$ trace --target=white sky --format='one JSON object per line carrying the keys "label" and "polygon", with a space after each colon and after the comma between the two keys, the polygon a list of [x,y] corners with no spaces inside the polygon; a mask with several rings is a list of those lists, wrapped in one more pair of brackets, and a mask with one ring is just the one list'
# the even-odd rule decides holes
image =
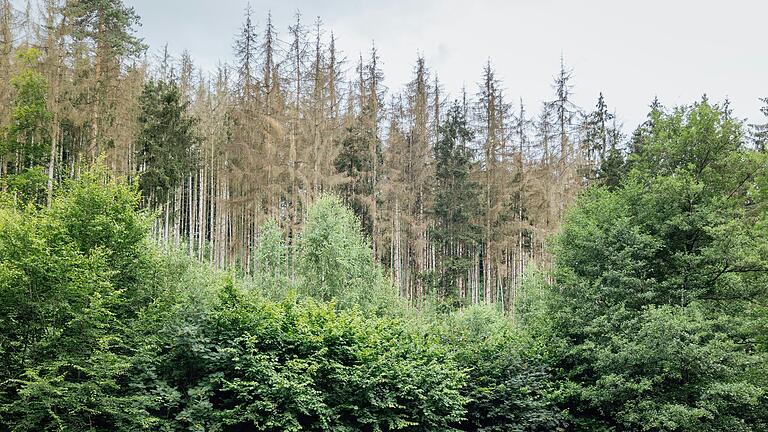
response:
{"label": "white sky", "polygon": [[[542,101],[552,98],[551,81],[558,69],[561,52],[573,70],[574,100],[582,108],[591,109],[602,90],[610,109],[615,109],[629,131],[642,121],[655,94],[667,106],[693,102],[706,93],[713,102],[729,97],[737,117],[759,119],[759,97],[768,97],[768,0],[652,0],[636,1],[612,0],[489,0],[481,1],[435,0],[331,1],[313,0],[250,1],[259,27],[271,9],[275,26],[284,36],[296,10],[301,10],[307,25],[320,15],[327,30],[334,30],[338,46],[351,62],[374,41],[380,53],[387,88],[398,91],[409,79],[417,53],[422,53],[431,69],[437,72],[445,89],[455,97],[463,84],[474,94],[485,62],[490,58],[506,89],[508,100],[516,102],[522,97],[529,109],[538,110]],[[187,48],[197,64],[207,70],[232,59],[232,40],[241,24],[247,0],[123,0],[141,15],[143,25],[138,31],[156,54],[166,42],[174,55]]]}

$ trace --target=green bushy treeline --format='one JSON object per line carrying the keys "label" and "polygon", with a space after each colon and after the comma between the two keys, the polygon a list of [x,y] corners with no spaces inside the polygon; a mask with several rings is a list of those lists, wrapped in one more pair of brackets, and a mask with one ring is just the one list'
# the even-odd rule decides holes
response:
{"label": "green bushy treeline", "polygon": [[555,243],[554,284],[532,269],[519,293],[515,321],[492,308],[476,307],[446,313],[444,305],[414,310],[403,304],[376,262],[353,214],[334,196],[323,197],[310,209],[305,226],[291,250],[274,221],[263,225],[252,277],[218,272],[181,254],[164,250],[147,238],[151,216],[139,210],[137,186],[114,180],[97,167],[58,191],[49,208],[26,202],[16,194],[0,194],[0,431],[137,431],[448,431],[768,431],[768,232],[766,154],[744,148],[741,125],[718,106],[703,102],[666,113],[656,108],[635,135],[630,157],[605,169],[606,185],[589,188],[570,212]]}
{"label": "green bushy treeline", "polygon": [[[0,430],[29,431],[56,430],[249,431],[317,430],[356,431],[475,429],[489,424],[483,413],[488,412],[492,423],[507,416],[496,403],[504,396],[516,398],[504,403],[525,408],[526,414],[515,413],[508,420],[543,427],[558,423],[554,407],[546,401],[546,372],[521,353],[527,346],[504,316],[481,310],[443,322],[402,308],[361,234],[355,217],[334,197],[323,198],[314,207],[294,253],[288,253],[281,233],[274,223],[267,223],[256,256],[261,272],[249,279],[216,272],[179,253],[164,252],[147,239],[150,216],[138,210],[139,196],[134,186],[108,179],[103,171],[93,170],[60,191],[50,208],[21,205],[5,195],[0,215],[0,380]],[[285,274],[286,259],[297,259],[298,275]],[[475,383],[478,372],[488,376]],[[482,372],[471,365],[483,364]]]}

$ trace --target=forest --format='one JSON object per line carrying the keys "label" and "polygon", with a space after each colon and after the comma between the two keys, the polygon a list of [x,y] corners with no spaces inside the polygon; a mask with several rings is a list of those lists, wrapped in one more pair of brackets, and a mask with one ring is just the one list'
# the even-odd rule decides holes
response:
{"label": "forest", "polygon": [[737,119],[728,100],[712,101],[706,96],[679,107],[650,99],[645,120],[626,132],[601,92],[587,109],[572,102],[574,76],[563,56],[552,80],[552,98],[530,107],[508,95],[490,59],[459,95],[450,95],[422,56],[414,55],[411,81],[402,89],[388,89],[377,48],[348,60],[332,30],[298,13],[283,32],[268,11],[245,10],[233,40],[234,61],[210,72],[197,66],[188,52],[176,59],[163,47],[148,47],[139,35],[141,13],[120,0],[43,0],[25,3],[0,0],[0,431],[768,431],[768,96],[758,119]]}

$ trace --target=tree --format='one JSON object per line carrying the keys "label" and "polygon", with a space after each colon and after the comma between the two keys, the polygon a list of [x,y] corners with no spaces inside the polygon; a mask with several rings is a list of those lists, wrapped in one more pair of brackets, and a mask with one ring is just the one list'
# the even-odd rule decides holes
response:
{"label": "tree", "polygon": [[108,128],[103,127],[109,124],[111,114],[114,107],[110,100],[115,94],[116,78],[119,74],[122,61],[127,58],[133,58],[145,49],[141,39],[134,35],[135,27],[140,24],[140,19],[133,8],[125,6],[121,0],[80,0],[68,3],[68,15],[72,17],[74,26],[73,35],[78,41],[89,41],[95,57],[94,61],[91,94],[92,107],[90,130],[91,135],[88,151],[89,158],[93,161],[101,149],[101,142],[108,143]]}
{"label": "tree", "polygon": [[598,177],[604,185],[609,188],[613,188],[617,187],[626,175],[626,169],[625,160],[620,150],[617,149],[615,145],[611,145],[606,157],[599,166]]}
{"label": "tree", "polygon": [[145,84],[140,100],[141,112],[139,119],[141,131],[137,139],[137,150],[141,176],[139,182],[140,188],[152,205],[164,202],[170,192],[189,174],[197,167],[198,145],[202,142],[195,129],[198,121],[188,113],[188,102],[183,101],[177,84],[160,81],[150,81]]}
{"label": "tree", "polygon": [[588,191],[567,216],[556,250],[558,302],[553,306],[554,324],[563,346],[556,357],[565,384],[564,405],[572,414],[575,428],[581,430],[650,429],[657,430],[749,430],[763,424],[766,383],[763,378],[766,353],[760,346],[759,324],[767,299],[763,288],[768,280],[768,236],[765,197],[755,192],[766,176],[764,155],[745,149],[740,123],[728,117],[722,108],[704,101],[663,114],[655,110],[638,152],[630,156],[633,162],[629,177],[613,190],[600,187]]}
{"label": "tree", "polygon": [[51,115],[46,103],[48,84],[46,80],[36,69],[41,54],[39,50],[33,48],[18,53],[18,58],[22,65],[21,71],[10,80],[16,93],[11,115],[11,124],[7,133],[6,144],[6,152],[13,153],[14,164],[13,171],[20,172],[27,168],[46,164],[48,155],[49,139],[49,123]]}
{"label": "tree", "polygon": [[388,307],[393,299],[394,292],[384,277],[381,269],[374,259],[370,245],[362,235],[359,220],[337,197],[330,195],[320,199],[310,208],[306,222],[298,240],[297,253],[297,272],[300,278],[301,292],[323,301],[334,300],[342,307],[358,306],[369,312],[376,312],[379,308]]}
{"label": "tree", "polygon": [[383,110],[379,109],[385,94],[382,86],[383,74],[378,65],[379,58],[374,46],[372,47],[369,62],[365,63],[361,54],[357,65],[354,86],[350,91],[344,123],[345,131],[340,150],[334,164],[337,171],[347,177],[348,181],[341,184],[338,191],[360,219],[364,229],[374,242],[378,241],[377,227],[378,197],[378,182],[381,160],[381,142],[379,134],[379,124]]}
{"label": "tree", "polygon": [[489,61],[483,71],[483,79],[480,86],[476,108],[479,134],[481,139],[481,170],[483,236],[483,285],[484,291],[482,299],[485,303],[504,301],[503,290],[503,274],[501,270],[504,226],[509,219],[509,202],[512,196],[504,191],[510,191],[508,184],[507,167],[508,137],[507,124],[510,106],[505,102],[502,88]]}
{"label": "tree", "polygon": [[656,96],[649,106],[650,110],[646,117],[646,121],[644,122],[635,129],[629,142],[628,149],[629,154],[639,154],[643,151],[643,147],[646,141],[648,140],[655,122],[664,114],[664,107]]}
{"label": "tree", "polygon": [[467,401],[467,413],[462,421],[455,423],[457,429],[463,431],[493,432],[498,431],[543,431],[562,430],[563,417],[551,398],[553,391],[545,360],[536,351],[524,332],[502,313],[486,306],[476,305],[468,307],[465,311],[440,318],[436,324],[438,336],[450,347],[454,354],[453,358],[459,367],[465,367],[468,373],[466,385],[461,390]]}
{"label": "tree", "polygon": [[389,240],[389,256],[385,255],[387,248],[381,247],[378,253],[391,269],[396,283],[404,296],[416,303],[423,299],[426,291],[425,281],[434,271],[434,261],[431,257],[432,243],[429,230],[432,223],[429,213],[432,204],[435,166],[433,148],[436,137],[433,125],[440,122],[433,117],[439,116],[440,104],[439,95],[430,84],[429,71],[423,58],[418,56],[411,80],[401,95],[393,96],[389,112],[389,125],[379,185],[382,203],[379,230],[382,246]]}
{"label": "tree", "polygon": [[587,160],[593,163],[601,163],[605,160],[610,149],[609,138],[609,132],[610,122],[613,118],[613,114],[609,113],[602,92],[600,92],[598,100],[595,110],[587,115],[585,121],[586,130],[585,137],[588,155]]}
{"label": "tree", "polygon": [[478,247],[482,239],[480,226],[477,225],[480,205],[478,184],[470,177],[474,162],[474,155],[469,145],[473,137],[461,105],[456,100],[448,111],[439,131],[440,135],[434,150],[436,180],[434,198],[430,214],[436,220],[431,233],[440,257],[438,265],[439,279],[439,297],[449,305],[456,306],[466,299],[466,294],[458,290],[465,285],[461,283],[473,262],[472,252]]}
{"label": "tree", "polygon": [[560,69],[558,74],[555,78],[553,85],[556,95],[555,99],[549,103],[552,107],[557,124],[559,135],[559,155],[562,160],[567,162],[572,156],[572,141],[570,136],[572,132],[573,122],[575,116],[578,110],[571,100],[571,95],[572,85],[570,82],[572,78],[572,71],[566,68],[564,60],[561,54],[560,63]]}
{"label": "tree", "polygon": [[276,295],[282,297],[286,295],[285,289],[289,284],[286,268],[288,257],[289,259],[283,232],[275,220],[271,219],[260,226],[260,236],[256,245],[255,256],[255,274],[261,285],[263,290],[269,295]]}
{"label": "tree", "polygon": [[258,43],[256,29],[252,19],[252,11],[249,3],[245,12],[245,20],[234,43],[234,50],[237,61],[237,87],[240,93],[240,98],[244,104],[253,104],[256,100],[259,93],[259,86],[260,82],[256,76],[257,70]]}
{"label": "tree", "polygon": [[[751,128],[752,138],[755,148],[761,151],[766,151],[768,148],[768,122],[763,124],[754,124],[750,125]],[[760,110],[764,117],[768,117],[768,98],[761,98],[760,100],[765,104]]]}
{"label": "tree", "polygon": [[137,398],[118,390],[127,366],[130,347],[126,342],[124,327],[146,303],[152,292],[149,284],[138,283],[150,272],[151,257],[146,239],[148,225],[144,214],[137,212],[138,194],[134,188],[124,183],[105,179],[103,170],[85,172],[79,180],[68,183],[54,198],[50,209],[14,209],[4,195],[0,212],[0,295],[2,299],[0,328],[0,373],[3,378],[0,388],[0,405],[4,425],[20,431],[59,430],[83,431],[97,429],[106,430],[133,429],[124,407],[136,404]]}
{"label": "tree", "polygon": [[18,58],[22,66],[20,71],[10,80],[15,92],[15,96],[11,111],[11,117],[0,153],[4,158],[13,160],[12,166],[6,166],[6,186],[19,192],[27,202],[43,203],[45,199],[46,180],[40,175],[42,167],[48,163],[50,143],[51,114],[47,105],[48,83],[44,76],[36,70],[41,53],[39,50],[33,48],[19,52]]}

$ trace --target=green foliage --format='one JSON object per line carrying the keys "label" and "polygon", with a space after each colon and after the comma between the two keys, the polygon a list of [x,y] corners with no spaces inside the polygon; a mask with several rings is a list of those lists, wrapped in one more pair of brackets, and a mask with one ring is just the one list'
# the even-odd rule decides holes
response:
{"label": "green foliage", "polygon": [[440,320],[439,336],[452,349],[454,361],[468,373],[468,379],[462,392],[468,398],[466,419],[457,424],[457,429],[471,431],[549,431],[562,429],[563,417],[555,406],[552,396],[553,389],[545,359],[535,351],[533,342],[503,314],[488,306],[474,306],[463,311],[454,313]]}
{"label": "green foliage", "polygon": [[50,151],[49,122],[51,118],[51,114],[47,106],[48,83],[44,76],[37,71],[38,61],[42,54],[35,47],[18,52],[17,57],[21,66],[20,71],[11,78],[10,82],[15,92],[11,113],[11,120],[5,132],[3,141],[0,145],[0,153],[9,156],[13,161],[11,168],[12,174],[22,174],[26,169],[47,163]]}
{"label": "green foliage", "polygon": [[473,151],[468,145],[473,138],[462,106],[456,101],[449,111],[445,120],[440,129],[440,138],[435,146],[436,188],[431,211],[437,222],[431,232],[438,249],[443,251],[454,250],[456,245],[465,245],[465,253],[442,253],[439,265],[439,279],[435,285],[440,288],[439,297],[451,306],[457,306],[459,299],[457,280],[468,271],[472,264],[471,249],[481,241],[481,229],[476,223],[480,206],[478,185],[469,177],[473,162]]}
{"label": "green foliage", "polygon": [[138,159],[143,169],[139,182],[140,188],[145,195],[161,202],[197,164],[197,146],[201,140],[195,131],[197,119],[187,114],[188,102],[183,101],[181,93],[176,84],[162,81],[149,81],[145,85],[139,101],[141,110],[139,121],[141,131],[137,139]]}
{"label": "green foliage", "polygon": [[463,377],[439,348],[415,335],[409,335],[399,323],[385,318],[371,320],[354,311],[337,311],[332,305],[309,302],[298,303],[289,298],[280,303],[263,302],[247,291],[239,291],[235,297],[221,296],[210,305],[201,307],[198,298],[187,299],[168,320],[157,321],[151,333],[156,335],[142,351],[134,373],[143,394],[157,395],[147,402],[148,423],[157,430],[195,429],[204,430],[337,430],[341,431],[384,430],[443,431],[463,413],[462,399],[458,392]]}
{"label": "green foliage", "polygon": [[125,249],[137,247],[125,243],[140,240],[144,235],[132,240],[130,226],[140,217],[129,203],[135,204],[136,195],[129,188],[110,181],[111,188],[105,188],[98,173],[86,173],[83,179],[70,187],[66,193],[56,198],[50,210],[31,207],[18,209],[6,204],[0,210],[0,344],[2,384],[0,388],[0,416],[16,430],[90,430],[94,423],[113,428],[126,415],[122,407],[130,403],[131,395],[115,392],[128,364],[124,355],[126,348],[120,330],[126,294],[120,285],[124,280],[123,274],[132,271]]}
{"label": "green foliage", "polygon": [[604,161],[609,150],[616,143],[611,143],[609,137],[612,131],[610,129],[610,122],[614,119],[614,115],[609,112],[603,95],[601,91],[596,105],[595,110],[585,115],[584,123],[585,131],[584,144],[587,149],[589,160],[595,160]]}
{"label": "green foliage", "polygon": [[743,148],[740,124],[727,117],[719,107],[703,102],[666,114],[656,111],[631,159],[633,169],[622,186],[612,191],[598,187],[585,194],[567,217],[556,250],[559,299],[553,303],[553,323],[565,346],[556,359],[565,381],[564,404],[573,413],[576,430],[757,430],[765,403],[766,379],[757,377],[765,373],[766,351],[759,347],[755,323],[765,322],[765,287],[768,282],[768,236],[764,195],[757,191],[767,175],[764,156]]}
{"label": "green foliage", "polygon": [[36,166],[15,174],[7,176],[1,183],[6,186],[8,192],[15,195],[17,199],[24,203],[31,203],[41,205],[45,203],[48,177],[42,166]]}
{"label": "green foliage", "polygon": [[371,197],[374,191],[374,172],[378,169],[373,156],[376,151],[377,161],[380,161],[380,142],[373,129],[367,124],[371,108],[366,106],[360,114],[353,120],[351,125],[347,127],[344,139],[340,143],[340,151],[334,162],[335,172],[342,173],[352,180],[338,188],[347,202],[359,219],[366,233],[371,234],[373,221]]}
{"label": "green foliage", "polygon": [[288,256],[287,249],[283,233],[275,220],[271,219],[260,226],[260,234],[255,253],[255,267],[256,265],[255,278],[258,285],[266,295],[280,299],[284,298],[287,293],[287,289],[290,285],[287,274]]}
{"label": "green foliage", "polygon": [[375,312],[390,307],[395,301],[395,290],[385,278],[380,267],[374,259],[371,247],[362,234],[359,220],[341,201],[338,197],[328,195],[321,198],[309,208],[307,219],[298,240],[297,257],[297,272],[300,279],[300,292],[322,301],[335,300],[340,307],[349,307],[358,306],[368,312]]}
{"label": "green foliage", "polygon": [[622,152],[614,146],[610,148],[605,159],[601,161],[598,173],[598,177],[604,185],[611,189],[618,187],[626,176],[626,165]]}
{"label": "green foliage", "polygon": [[[513,317],[487,306],[442,313],[443,303],[417,310],[403,307],[375,259],[356,216],[335,196],[325,196],[310,207],[304,228],[290,253],[283,233],[273,220],[263,224],[255,251],[253,280],[217,271],[180,253],[160,253],[147,238],[150,220],[139,208],[138,186],[110,178],[102,168],[88,171],[59,190],[48,209],[28,204],[25,183],[8,181],[12,193],[0,193],[0,416],[3,430],[309,431],[548,431],[552,430],[759,431],[768,428],[768,182],[766,154],[744,148],[741,126],[718,107],[704,102],[668,113],[656,108],[636,137],[626,173],[617,176],[617,182],[588,189],[569,213],[555,246],[556,268],[551,276],[530,268],[516,294]],[[470,208],[447,209],[449,202],[472,191],[467,174],[468,155],[458,144],[467,130],[449,121],[437,151],[452,155],[457,163],[438,166],[444,182],[435,211],[445,223],[434,235],[441,242],[472,242],[473,232],[461,224]],[[446,274],[462,263],[442,262]],[[286,272],[294,259],[296,275]]]}
{"label": "green foliage", "polygon": [[[260,290],[247,290],[241,281],[176,254],[158,255],[146,241],[147,219],[136,208],[138,194],[135,186],[106,178],[102,170],[90,171],[60,190],[49,209],[15,207],[13,198],[2,195],[0,211],[0,409],[3,426],[15,431],[65,430],[70,431],[101,430],[271,430],[365,430],[446,431],[462,420],[467,400],[461,392],[466,378],[445,347],[397,318],[368,316],[355,308],[340,310],[333,304],[286,296],[279,304],[263,298]],[[341,249],[353,263],[373,263],[363,238],[345,231],[355,219],[334,198],[315,210],[341,216],[345,223],[331,232],[356,246]],[[277,275],[285,257],[280,230],[269,222],[264,228],[257,260],[267,274]],[[383,283],[379,269],[372,265],[355,280],[360,284]]]}
{"label": "green foliage", "polygon": [[134,35],[135,26],[139,26],[139,17],[133,7],[126,7],[121,0],[79,0],[75,2],[67,3],[67,15],[74,18],[73,34],[76,39],[92,39],[99,46],[101,56],[107,51],[110,55],[131,57],[143,51],[144,47],[140,39]]}
{"label": "green foliage", "polygon": [[140,196],[136,185],[110,178],[103,168],[95,168],[83,173],[80,179],[65,184],[64,190],[53,202],[50,210],[51,216],[60,222],[64,228],[60,235],[59,241],[69,243],[85,255],[98,250],[102,252],[113,269],[109,278],[114,286],[126,291],[131,299],[138,299],[147,293],[141,292],[143,276],[152,266],[151,257],[144,252],[150,247],[147,238],[151,218],[143,211],[138,211]]}
{"label": "green foliage", "polygon": [[256,265],[259,272],[267,272],[274,275],[284,272],[287,259],[287,253],[283,233],[274,219],[270,219],[261,226],[260,231],[260,235],[256,250]]}
{"label": "green foliage", "polygon": [[762,98],[760,100],[764,105],[760,108],[760,112],[765,116],[766,123],[750,125],[752,141],[755,149],[759,151],[764,152],[768,150],[768,97]]}

